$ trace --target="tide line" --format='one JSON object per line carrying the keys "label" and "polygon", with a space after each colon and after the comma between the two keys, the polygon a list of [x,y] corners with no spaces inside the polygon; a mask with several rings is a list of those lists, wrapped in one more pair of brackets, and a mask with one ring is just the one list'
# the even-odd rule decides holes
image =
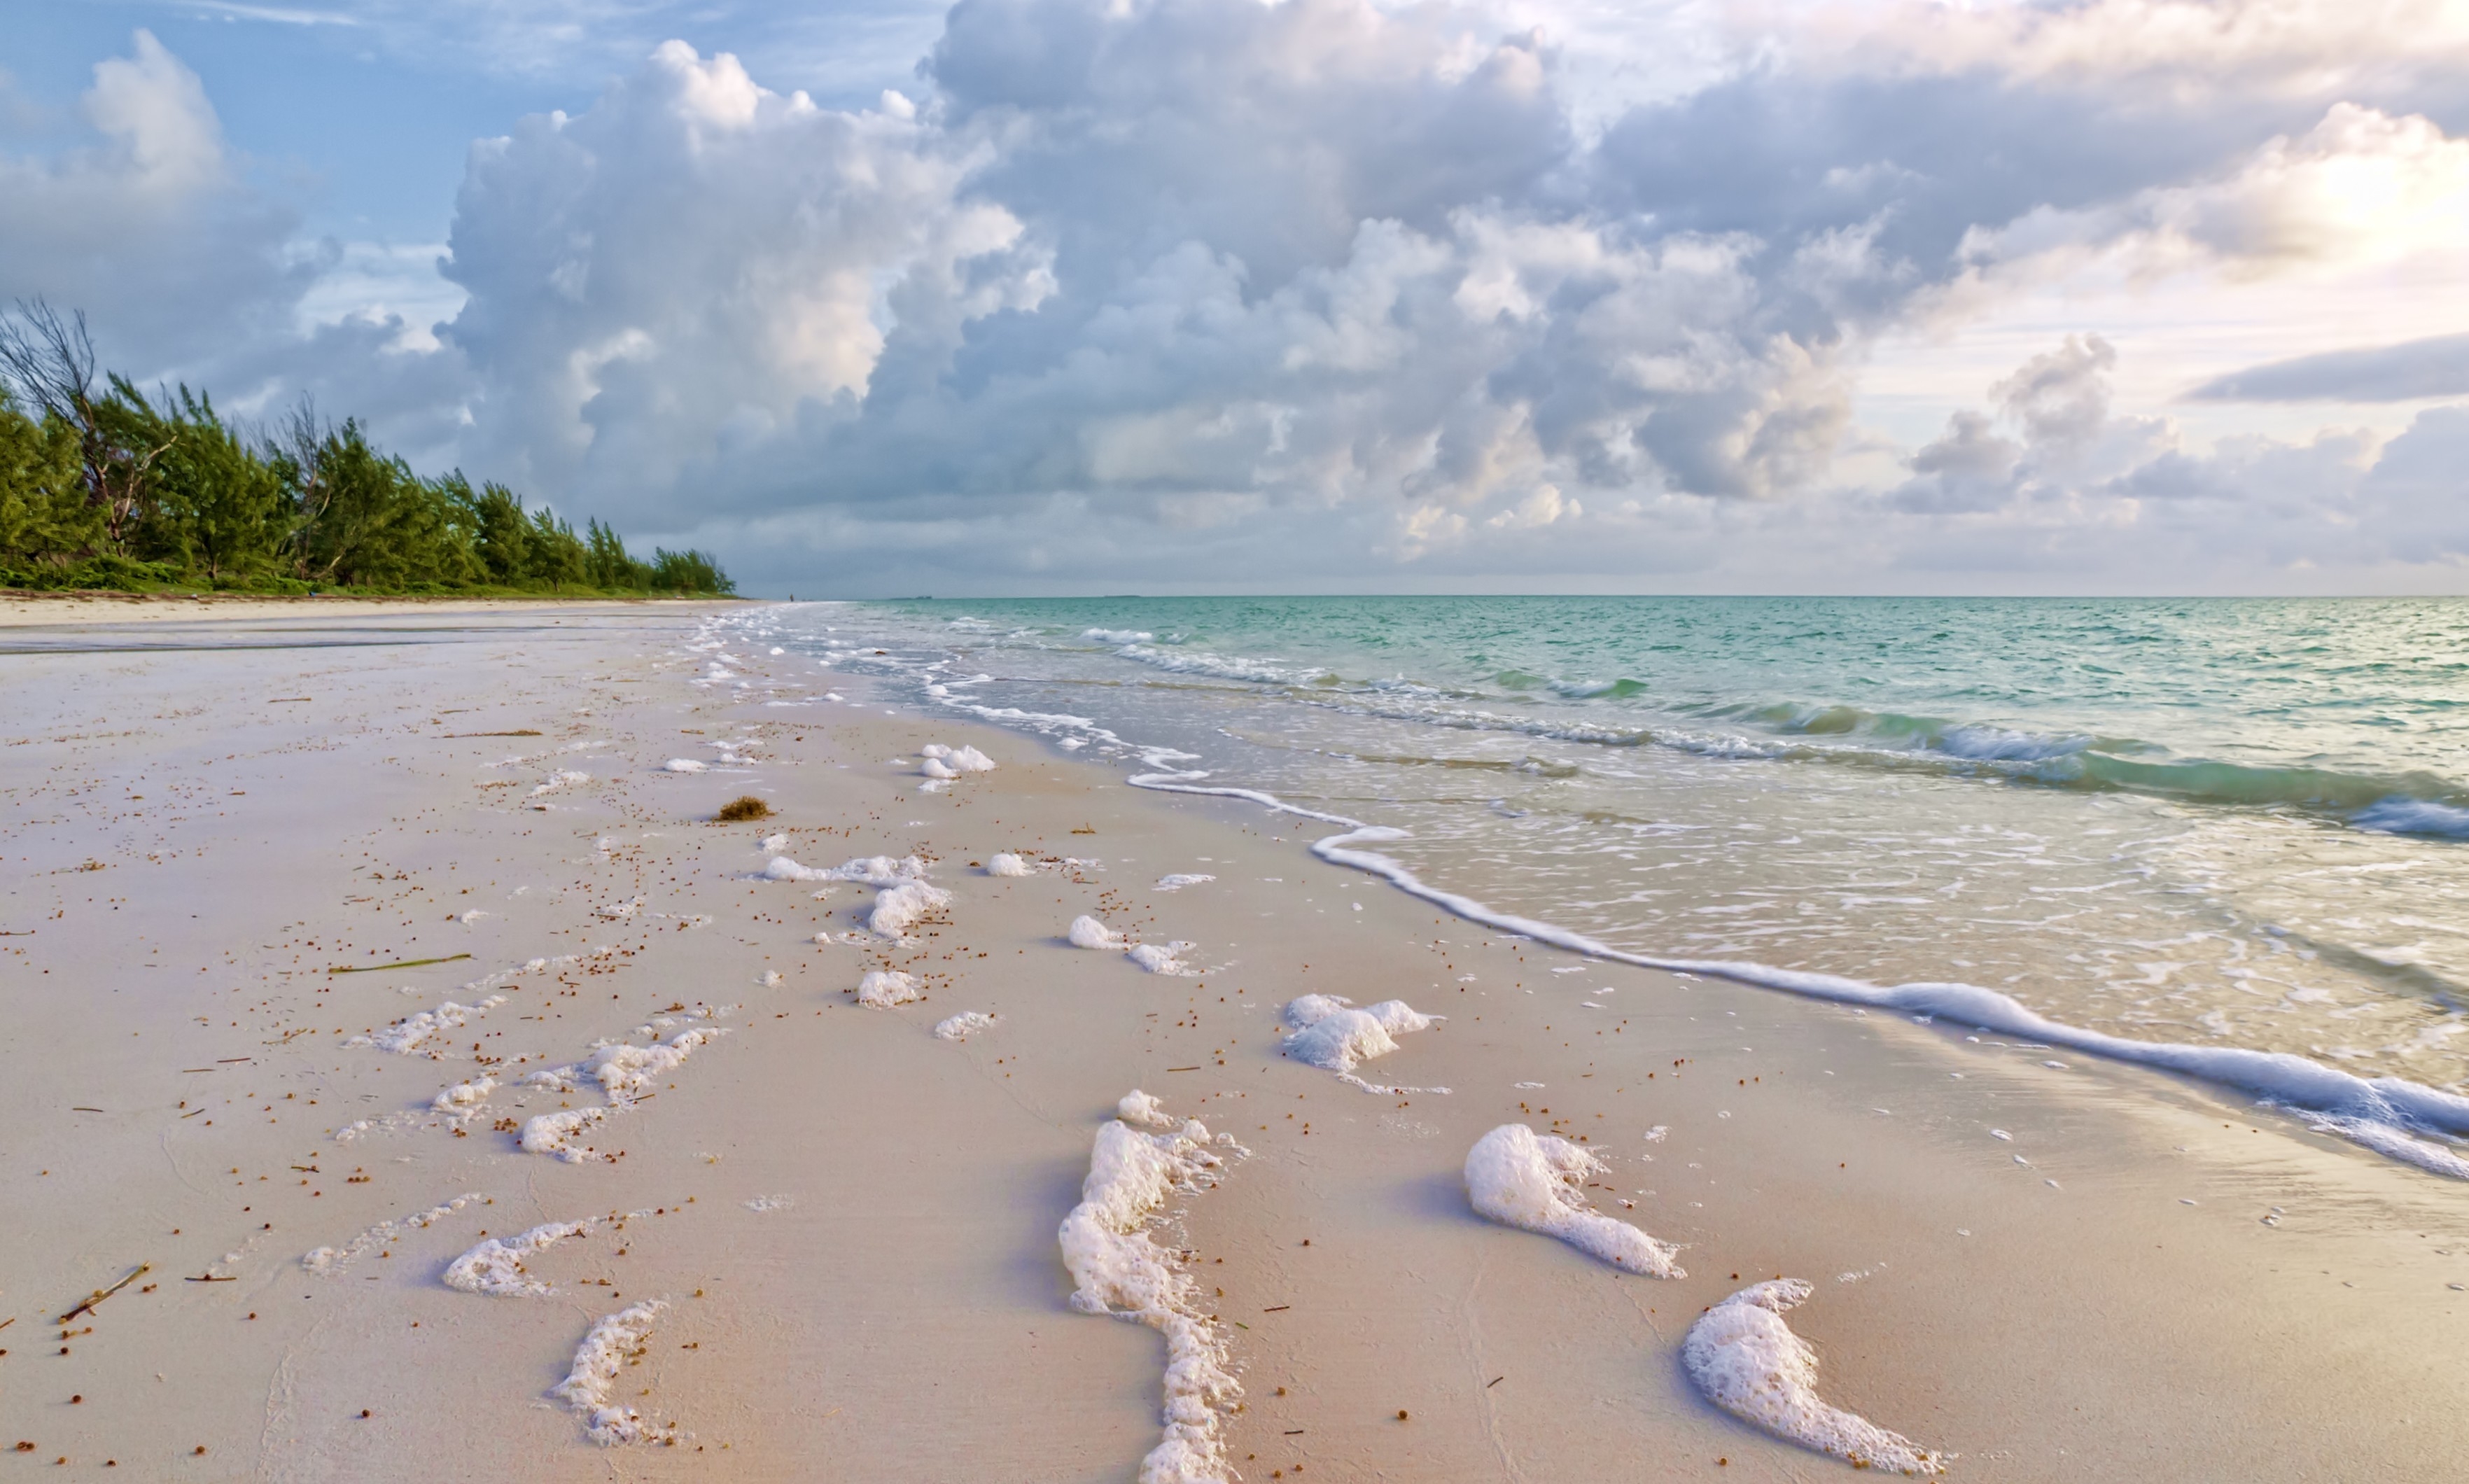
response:
{"label": "tide line", "polygon": [[1667,958],[1627,952],[1557,925],[1499,911],[1474,898],[1429,885],[1395,858],[1361,846],[1410,838],[1408,831],[1298,806],[1258,790],[1199,784],[1199,772],[1133,775],[1128,784],[1156,791],[1239,799],[1277,811],[1344,826],[1345,832],[1313,842],[1311,851],[1327,862],[1379,877],[1397,889],[1465,919],[1596,959],[1661,971],[1689,973],[1839,1003],[1939,1016],[1981,1029],[2194,1078],[2256,1097],[2262,1102],[2314,1118],[2311,1126],[2433,1173],[2469,1180],[2469,1157],[2418,1134],[2469,1135],[2469,1099],[2397,1078],[2363,1078],[2294,1054],[2140,1040],[2101,1032],[2048,1019],[2001,992],[1960,982],[1920,982],[1889,986],[1845,977],[1741,962]]}

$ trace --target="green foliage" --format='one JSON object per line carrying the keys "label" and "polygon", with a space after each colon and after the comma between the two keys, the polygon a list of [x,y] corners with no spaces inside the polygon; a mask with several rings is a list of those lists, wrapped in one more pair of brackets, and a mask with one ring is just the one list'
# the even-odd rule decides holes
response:
{"label": "green foliage", "polygon": [[0,567],[59,566],[93,551],[104,538],[100,509],[89,506],[80,475],[79,440],[76,429],[56,418],[30,419],[0,393]]}
{"label": "green foliage", "polygon": [[270,436],[227,422],[205,394],[183,385],[150,399],[117,374],[99,388],[81,317],[67,319],[36,303],[0,321],[0,586],[31,589],[95,588],[132,591],[203,587],[221,591],[710,595],[733,593],[735,587],[705,553],[658,550],[649,562],[634,557],[614,531],[592,519],[583,536],[552,512],[492,481],[475,490],[459,471],[429,480],[372,445],[356,419],[329,426],[306,403]]}
{"label": "green foliage", "polygon": [[211,401],[182,385],[167,410],[158,411],[131,387],[113,398],[115,421],[124,421],[140,435],[131,441],[161,450],[146,472],[132,545],[146,556],[183,571],[198,571],[212,584],[233,583],[275,572],[280,546],[290,526],[288,494],[277,470],[214,411]]}

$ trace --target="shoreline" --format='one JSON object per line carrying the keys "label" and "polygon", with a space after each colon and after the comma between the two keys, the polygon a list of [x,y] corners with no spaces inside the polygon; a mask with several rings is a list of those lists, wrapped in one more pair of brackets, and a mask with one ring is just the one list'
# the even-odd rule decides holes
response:
{"label": "shoreline", "polygon": [[[20,1225],[0,1299],[17,1329],[153,1255],[160,1292],[116,1294],[64,1356],[0,1357],[0,1427],[82,1466],[153,1469],[208,1445],[199,1477],[394,1477],[518,1462],[526,1476],[938,1479],[992,1463],[1026,1477],[1126,1478],[1159,1437],[1157,1337],[1073,1311],[1056,1236],[1119,1099],[1137,1086],[1250,1148],[1166,1228],[1213,1308],[1245,1393],[1220,1429],[1242,1477],[1600,1478],[1632,1471],[1803,1478],[1844,1466],[1752,1431],[1697,1397],[1677,1361],[1687,1319],[1754,1279],[1815,1280],[1791,1327],[1817,1346],[1826,1399],[1955,1458],[1955,1477],[2056,1478],[2132,1470],[2274,1477],[2441,1467],[2457,1380],[2442,1362],[2462,1310],[2444,1185],[2329,1139],[2242,1123],[2235,1101],[2143,1069],[2044,1059],[1904,1018],[1572,956],[1454,918],[1313,857],[1326,827],[1234,800],[1154,795],[1012,731],[886,708],[803,661],[739,658],[735,680],[710,682],[688,613],[607,612],[588,641],[542,650],[520,613],[374,671],[294,651],[11,656],[26,704],[6,804],[35,936],[9,939],[3,1176],[49,1195]],[[1687,1279],[1642,1279],[1472,1214],[1458,1171],[1477,1136],[1520,1121],[1610,1156],[1593,1204],[1680,1247]],[[502,1124],[593,1101],[520,1085],[639,1023],[658,1041],[717,1028],[603,1128],[627,1152],[613,1164],[526,1154]],[[669,1303],[628,1382],[679,1445],[600,1449],[546,1394],[594,1321],[653,1297]],[[1403,1000],[1446,1019],[1355,1070],[1381,1097],[1282,1056],[1273,1019],[1302,993]],[[955,900],[907,946],[860,939],[873,888],[759,880],[771,833],[806,867],[915,851]],[[525,1265],[555,1296],[474,1297],[439,1277],[480,1236],[601,1217]],[[1082,912],[1150,941],[1191,939],[1188,979],[1060,941]],[[507,998],[431,1039],[443,1061],[349,1044],[396,1018]],[[481,1197],[325,1278],[300,1259],[469,1192]],[[916,748],[929,740],[980,747],[1000,766],[923,793]],[[915,975],[928,998],[881,1011],[849,1001],[866,967]],[[1004,880],[970,866],[1023,848],[1094,863]],[[698,823],[749,788],[779,811],[763,826]],[[324,967],[422,958],[440,945],[472,960],[337,979]],[[314,721],[254,707],[276,688],[328,697]],[[437,1094],[485,1078],[474,1117],[425,1110]],[[968,1009],[998,1019],[957,1044],[931,1028]],[[786,684],[845,690],[849,704],[783,704]],[[339,1106],[377,1125],[338,1145]]]}

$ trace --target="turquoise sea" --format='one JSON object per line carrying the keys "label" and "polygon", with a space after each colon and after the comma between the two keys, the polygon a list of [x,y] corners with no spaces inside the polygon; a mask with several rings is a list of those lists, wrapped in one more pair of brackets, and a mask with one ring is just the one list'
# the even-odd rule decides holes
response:
{"label": "turquoise sea", "polygon": [[2458,1093],[2469,1080],[2469,601],[1469,597],[993,600],[791,605],[748,618],[748,630],[899,700],[996,722],[1133,774],[1203,779],[1408,832],[1380,848],[1432,886],[1644,956],[1743,962],[1891,985],[1926,982],[1985,986],[2062,1024],[2141,1041],[2296,1054],[2328,1066]]}

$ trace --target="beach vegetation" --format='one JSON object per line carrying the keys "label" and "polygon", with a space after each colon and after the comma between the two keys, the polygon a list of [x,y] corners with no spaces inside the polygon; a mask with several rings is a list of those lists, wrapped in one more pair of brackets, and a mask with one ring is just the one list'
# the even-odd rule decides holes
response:
{"label": "beach vegetation", "polygon": [[584,596],[719,595],[735,587],[706,552],[656,548],[649,560],[633,554],[615,530],[592,519],[579,534],[567,521],[496,482],[472,483],[459,470],[429,478],[375,445],[356,418],[334,423],[306,398],[269,428],[227,417],[205,392],[183,384],[145,393],[127,377],[102,370],[83,317],[34,300],[0,317],[0,587],[27,590],[208,591],[271,593],[530,593]]}
{"label": "beach vegetation", "polygon": [[720,807],[715,819],[721,823],[739,823],[758,821],[770,818],[773,811],[767,801],[755,796],[747,794]]}

